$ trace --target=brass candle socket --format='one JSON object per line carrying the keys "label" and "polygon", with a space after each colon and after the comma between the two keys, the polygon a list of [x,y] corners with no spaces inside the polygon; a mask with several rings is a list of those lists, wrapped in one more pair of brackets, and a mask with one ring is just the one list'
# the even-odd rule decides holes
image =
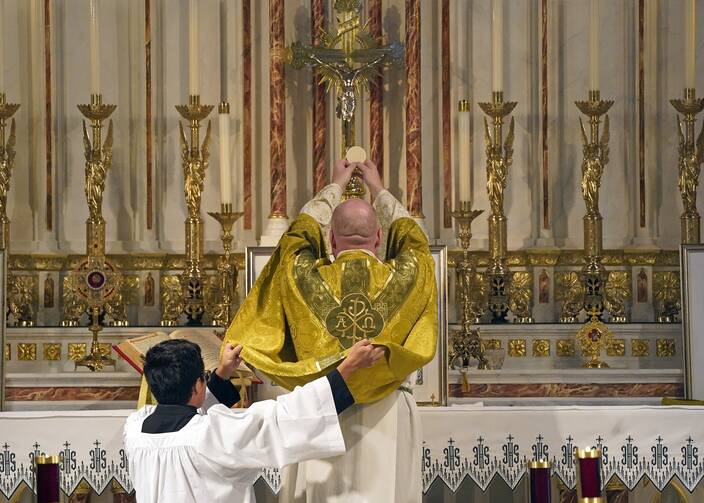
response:
{"label": "brass candle socket", "polygon": [[218,281],[216,291],[208,297],[215,300],[211,305],[206,306],[207,311],[212,315],[212,324],[227,328],[234,315],[234,304],[237,294],[237,269],[231,258],[231,247],[233,239],[232,230],[233,225],[244,214],[240,212],[232,212],[232,204],[222,204],[220,212],[209,212],[207,213],[221,224],[221,239],[223,243],[224,255],[218,260]]}
{"label": "brass candle socket", "polygon": [[178,308],[165,310],[162,314],[161,324],[167,326],[176,325],[181,312],[186,314],[189,325],[201,325],[205,308],[204,301],[204,280],[201,265],[203,253],[203,221],[201,217],[201,199],[206,171],[209,163],[209,148],[211,136],[211,123],[209,119],[203,143],[200,142],[200,133],[201,121],[207,118],[214,106],[201,104],[199,95],[190,95],[187,105],[175,105],[176,110],[187,121],[191,134],[187,137],[182,122],[179,122],[180,140],[184,178],[184,192],[188,213],[185,223],[186,251],[186,266],[179,278],[180,293],[171,292],[172,302]]}
{"label": "brass candle socket", "polygon": [[513,161],[513,147],[515,124],[514,117],[511,118],[508,132],[504,140],[503,133],[503,121],[514,109],[518,102],[505,102],[503,92],[492,92],[492,102],[482,102],[478,103],[483,112],[493,120],[493,135],[486,117],[484,118],[487,183],[487,189],[491,212],[489,219],[489,244],[490,264],[486,272],[487,281],[490,285],[489,308],[493,315],[493,322],[505,322],[509,309],[509,292],[511,277],[507,264],[507,219],[504,213],[504,193],[507,186],[508,174]]}
{"label": "brass candle socket", "polygon": [[701,165],[704,160],[704,123],[695,143],[696,116],[704,109],[704,99],[696,97],[695,88],[684,88],[684,99],[673,99],[669,101],[682,117],[678,117],[678,159],[679,179],[678,183],[683,205],[683,212],[681,216],[681,243],[686,244],[697,244],[701,243],[700,224],[700,216],[696,207],[697,190]]}
{"label": "brass candle socket", "polygon": [[482,282],[476,273],[475,265],[469,254],[471,238],[471,227],[473,220],[483,213],[483,210],[472,210],[472,201],[460,201],[458,209],[451,214],[457,223],[457,233],[463,252],[463,258],[456,268],[458,303],[462,310],[462,329],[453,335],[451,344],[450,361],[460,360],[460,368],[467,367],[471,359],[477,359],[479,369],[485,369],[489,366],[485,354],[485,349],[478,329],[472,329],[472,324],[477,322],[486,309],[486,289],[482,287]]}

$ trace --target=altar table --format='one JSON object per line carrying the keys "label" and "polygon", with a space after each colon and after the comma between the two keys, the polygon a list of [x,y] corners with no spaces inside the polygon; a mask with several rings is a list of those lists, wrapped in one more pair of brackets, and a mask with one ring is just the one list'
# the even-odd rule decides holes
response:
{"label": "altar table", "polygon": [[[603,481],[607,482],[614,474],[631,490],[646,476],[661,491],[674,476],[692,493],[704,476],[704,461],[701,450],[704,443],[704,407],[611,406],[607,407],[499,407],[459,406],[420,408],[423,433],[422,458],[423,487],[425,492],[438,479],[454,492],[467,476],[484,490],[496,475],[514,489],[524,474],[527,460],[548,459],[553,462],[554,475],[570,488],[575,487],[576,477],[573,452],[576,447],[599,446],[603,453]],[[130,410],[110,411],[44,412],[9,412],[0,414],[0,494],[7,498],[24,482],[31,488],[34,484],[33,460],[39,454],[59,454],[61,460],[62,490],[70,495],[83,478],[99,494],[115,479],[127,492],[132,490],[122,443],[122,425]],[[280,488],[280,475],[277,469],[264,469],[261,476],[275,494]]]}

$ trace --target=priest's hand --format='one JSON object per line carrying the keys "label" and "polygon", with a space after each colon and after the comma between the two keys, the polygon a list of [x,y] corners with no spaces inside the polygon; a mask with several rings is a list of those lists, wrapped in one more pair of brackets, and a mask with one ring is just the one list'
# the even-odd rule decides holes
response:
{"label": "priest's hand", "polygon": [[369,188],[372,202],[375,200],[378,193],[385,189],[382,182],[376,165],[370,160],[368,159],[363,163],[356,164],[362,173],[363,179]]}
{"label": "priest's hand", "polygon": [[347,356],[337,368],[338,371],[345,381],[357,370],[364,368],[370,367],[385,356],[385,348],[373,346],[369,340],[362,340],[353,345]]}
{"label": "priest's hand", "polygon": [[238,368],[242,360],[240,354],[242,350],[242,346],[240,345],[235,346],[228,343],[223,349],[219,365],[215,372],[221,378],[227,380],[231,379],[236,368]]}
{"label": "priest's hand", "polygon": [[336,183],[338,185],[344,190],[349,182],[357,164],[355,163],[351,163],[345,159],[341,159],[336,161],[333,169],[332,178],[332,183]]}

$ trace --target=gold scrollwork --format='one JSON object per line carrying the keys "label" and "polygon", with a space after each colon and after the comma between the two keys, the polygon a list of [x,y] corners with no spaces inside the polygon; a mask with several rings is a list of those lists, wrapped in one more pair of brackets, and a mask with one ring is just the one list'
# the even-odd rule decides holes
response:
{"label": "gold scrollwork", "polygon": [[576,352],[575,349],[575,345],[573,340],[565,339],[557,340],[556,347],[557,356],[562,357],[570,357],[575,356]]}
{"label": "gold scrollwork", "polygon": [[532,342],[532,355],[535,357],[550,357],[550,339],[534,339]]}
{"label": "gold scrollwork", "polygon": [[608,356],[617,357],[621,357],[625,356],[625,340],[620,338],[613,338],[608,344],[606,348],[606,352]]}
{"label": "gold scrollwork", "polygon": [[512,357],[526,357],[526,339],[510,339],[508,346],[508,355]]}
{"label": "gold scrollwork", "polygon": [[502,341],[499,339],[488,339],[484,340],[484,345],[486,350],[501,350],[502,348]]}
{"label": "gold scrollwork", "polygon": [[175,275],[166,275],[161,277],[160,283],[162,316],[161,323],[164,326],[174,326],[178,324],[178,319],[183,311],[184,304],[183,293],[179,277]]}
{"label": "gold scrollwork", "polygon": [[680,310],[680,279],[678,271],[657,271],[653,273],[653,296],[655,300],[656,310],[658,314],[658,321],[663,322],[674,322]]}
{"label": "gold scrollwork", "polygon": [[517,271],[512,273],[512,278],[509,285],[509,309],[515,316],[517,322],[532,322],[532,317],[531,313],[533,296],[533,276],[531,272],[525,271]]}
{"label": "gold scrollwork", "polygon": [[672,338],[662,338],[656,340],[656,355],[659,357],[672,357],[676,355],[676,349],[675,340]]}
{"label": "gold scrollwork", "polygon": [[560,322],[572,323],[577,321],[577,317],[582,308],[582,303],[584,295],[584,288],[578,273],[574,271],[561,271],[555,273],[555,280],[556,286],[555,297],[561,304],[561,313]]}
{"label": "gold scrollwork", "polygon": [[632,297],[631,286],[631,275],[630,271],[609,271],[607,283],[605,287],[605,306],[611,315],[611,322],[628,322],[628,315],[626,309],[626,301]]}
{"label": "gold scrollwork", "polygon": [[633,357],[648,357],[650,353],[649,340],[645,339],[631,339],[631,353]]}
{"label": "gold scrollwork", "polygon": [[44,360],[52,361],[56,361],[61,359],[61,343],[44,343],[43,346]]}
{"label": "gold scrollwork", "polygon": [[23,361],[35,361],[36,357],[37,343],[17,343],[17,352],[18,360]]}
{"label": "gold scrollwork", "polygon": [[4,357],[5,361],[10,361],[11,359],[11,345],[10,343],[6,343],[4,349]]}
{"label": "gold scrollwork", "polygon": [[25,275],[9,274],[7,283],[8,293],[7,292],[8,310],[14,326],[32,326],[34,323],[34,306],[38,301],[37,283],[35,276]]}
{"label": "gold scrollwork", "polygon": [[86,356],[87,347],[87,343],[68,343],[68,357],[70,360],[77,361],[81,359]]}

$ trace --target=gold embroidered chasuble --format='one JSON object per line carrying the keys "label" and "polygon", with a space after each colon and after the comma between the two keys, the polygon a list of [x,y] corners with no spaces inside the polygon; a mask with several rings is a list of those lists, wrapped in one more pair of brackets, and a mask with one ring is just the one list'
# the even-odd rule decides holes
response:
{"label": "gold embroidered chasuble", "polygon": [[428,363],[435,354],[437,335],[437,296],[434,263],[425,233],[411,218],[398,218],[390,226],[386,252],[387,260],[382,262],[362,250],[343,251],[333,262],[327,258],[321,224],[308,214],[300,214],[285,234],[239,310],[225,337],[225,341],[243,345],[243,359],[288,389],[309,382],[327,373],[340,361],[355,342],[365,338],[388,349],[387,357],[370,368],[357,371],[347,383],[357,403],[367,403],[379,400],[400,386],[410,373]]}

